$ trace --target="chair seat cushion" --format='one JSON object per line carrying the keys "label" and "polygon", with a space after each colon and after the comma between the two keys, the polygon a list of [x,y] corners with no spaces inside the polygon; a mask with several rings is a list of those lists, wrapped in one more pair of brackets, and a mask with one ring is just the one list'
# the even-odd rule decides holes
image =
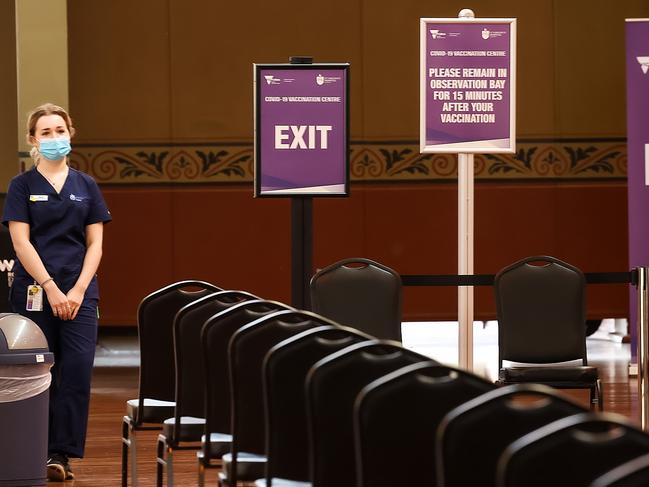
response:
{"label": "chair seat cushion", "polygon": [[[248,481],[252,482],[265,476],[265,468],[267,460],[267,456],[243,452],[239,452],[237,456],[237,477],[239,481]],[[231,478],[232,460],[232,456],[230,452],[222,456],[224,471],[224,478],[229,479]]]}
{"label": "chair seat cushion", "polygon": [[[221,433],[215,433],[210,433],[209,450],[209,456],[213,458],[218,458],[222,457],[225,453],[229,452],[231,448],[232,439],[232,435]],[[205,435],[201,435],[201,445],[202,449],[205,449]]]}
{"label": "chair seat cushion", "polygon": [[175,418],[169,418],[163,421],[163,435],[169,438],[173,437],[179,442],[199,442],[205,430],[205,420],[206,419],[188,416],[182,416],[180,419],[179,431],[175,431]]}
{"label": "chair seat cushion", "polygon": [[595,382],[598,378],[598,372],[597,368],[592,366],[554,367],[531,367],[518,367],[504,368],[499,371],[499,381],[504,383],[519,382],[534,382],[552,385],[555,387],[570,387],[571,382],[573,387],[587,387]]}
{"label": "chair seat cushion", "polygon": [[128,417],[138,421],[138,423],[148,423],[161,424],[166,419],[174,415],[175,407],[175,402],[171,401],[166,401],[149,398],[145,398],[144,401],[143,410],[139,412],[139,399],[132,399],[127,401],[126,406],[126,413]]}

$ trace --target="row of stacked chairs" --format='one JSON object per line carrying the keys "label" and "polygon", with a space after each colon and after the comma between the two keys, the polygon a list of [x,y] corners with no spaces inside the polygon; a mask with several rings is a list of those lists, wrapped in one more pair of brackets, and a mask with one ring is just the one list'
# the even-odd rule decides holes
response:
{"label": "row of stacked chairs", "polygon": [[[139,397],[128,402],[123,424],[122,485],[127,485],[129,455],[131,464],[131,485],[137,485],[135,437],[138,430],[163,426],[158,438],[157,485],[163,486],[165,466],[168,485],[173,485],[173,452],[201,445],[198,454],[199,486],[204,484],[205,468],[219,467],[218,484],[235,486],[237,482],[255,482],[256,486],[373,487],[404,485],[488,486],[581,485],[649,485],[645,454],[649,456],[649,437],[618,416],[591,412],[542,385],[519,385],[499,387],[473,374],[441,364],[402,347],[400,343],[379,338],[316,314],[240,291],[225,290],[201,281],[182,281],[156,291],[143,300],[138,311],[141,358]],[[629,468],[634,468],[641,483],[629,483]],[[636,462],[622,473],[619,466],[628,461]]]}

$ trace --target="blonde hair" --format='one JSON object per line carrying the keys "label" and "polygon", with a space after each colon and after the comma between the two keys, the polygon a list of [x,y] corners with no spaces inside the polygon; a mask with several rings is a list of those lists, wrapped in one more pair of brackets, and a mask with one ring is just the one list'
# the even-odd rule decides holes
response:
{"label": "blonde hair", "polygon": [[73,126],[71,117],[64,108],[50,103],[46,103],[37,107],[28,114],[27,127],[27,142],[34,147],[30,150],[30,155],[35,162],[38,160],[39,154],[37,147],[33,145],[32,139],[35,135],[36,124],[41,117],[49,115],[59,115],[64,120],[71,137],[75,134],[75,130]]}

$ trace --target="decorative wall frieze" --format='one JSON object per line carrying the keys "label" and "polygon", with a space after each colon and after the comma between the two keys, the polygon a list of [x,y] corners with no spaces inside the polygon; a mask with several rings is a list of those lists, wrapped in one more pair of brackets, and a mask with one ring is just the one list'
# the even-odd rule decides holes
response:
{"label": "decorative wall frieze", "polygon": [[[100,183],[140,184],[145,183],[247,183],[252,181],[254,172],[253,149],[251,142],[233,143],[158,145],[77,145],[71,156],[71,165],[90,174]],[[594,179],[626,179],[627,156],[625,139],[606,139],[522,140],[518,142],[516,154],[476,154],[475,159],[475,177],[480,180],[551,179],[583,180]],[[454,180],[457,176],[457,157],[453,154],[419,154],[418,141],[358,141],[351,144],[350,172],[352,181],[433,181]]]}

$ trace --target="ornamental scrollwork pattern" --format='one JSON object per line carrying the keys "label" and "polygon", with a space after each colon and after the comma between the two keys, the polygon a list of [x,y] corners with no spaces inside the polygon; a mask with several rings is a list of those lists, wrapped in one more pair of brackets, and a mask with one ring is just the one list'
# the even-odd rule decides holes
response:
{"label": "ornamental scrollwork pattern", "polygon": [[[108,146],[82,145],[76,147],[71,156],[71,165],[91,174],[99,183],[210,183],[252,183],[254,176],[254,157],[252,143],[187,145]],[[589,139],[564,141],[558,140],[553,142],[528,140],[519,142],[515,154],[476,154],[474,173],[477,180],[552,179],[584,180],[589,179],[625,179],[627,170],[627,152],[624,140]],[[420,154],[417,141],[361,141],[350,144],[350,178],[355,182],[422,181],[452,180],[457,178],[457,156],[453,154]]]}

